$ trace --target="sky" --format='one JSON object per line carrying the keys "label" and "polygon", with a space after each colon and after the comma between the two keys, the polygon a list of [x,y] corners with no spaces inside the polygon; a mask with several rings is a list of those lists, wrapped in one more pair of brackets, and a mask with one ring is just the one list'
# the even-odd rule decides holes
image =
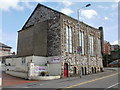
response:
{"label": "sky", "polygon": [[1,42],[10,46],[14,48],[11,50],[16,52],[17,48],[18,32],[23,26],[37,5],[39,3],[56,10],[74,18],[77,19],[78,15],[77,14],[77,10],[86,5],[90,3],[91,5],[90,7],[82,8],[80,11],[80,21],[82,21],[89,25],[93,26],[93,27],[97,28],[101,26],[104,28],[104,38],[105,40],[110,42],[112,45],[118,43],[118,0],[109,1],[109,2],[105,0],[103,1],[98,0],[96,3],[95,0],[61,0],[56,2],[52,0],[33,0],[31,3],[30,0],[23,1],[25,0],[0,0],[0,42]]}

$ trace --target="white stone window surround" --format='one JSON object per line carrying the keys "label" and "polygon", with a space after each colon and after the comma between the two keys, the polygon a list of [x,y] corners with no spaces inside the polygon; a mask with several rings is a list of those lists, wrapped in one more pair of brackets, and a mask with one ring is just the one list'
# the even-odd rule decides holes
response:
{"label": "white stone window surround", "polygon": [[72,41],[73,40],[72,37],[72,32],[73,28],[68,25],[66,25],[66,52],[72,53],[73,52],[73,48]]}
{"label": "white stone window surround", "polygon": [[85,46],[84,35],[84,31],[83,30],[79,30],[79,46],[83,47],[82,48],[82,53],[80,54],[84,55],[85,53]]}
{"label": "white stone window surround", "polygon": [[94,36],[92,35],[89,36],[89,43],[90,41],[89,45],[90,43],[89,47],[90,53],[89,52],[90,56],[94,56]]}
{"label": "white stone window surround", "polygon": [[97,38],[97,40],[98,46],[97,44],[98,48],[98,56],[101,57],[102,56],[101,51],[101,39],[99,38]]}
{"label": "white stone window surround", "polygon": [[[67,18],[65,19],[63,19],[63,25],[65,32],[64,33],[66,33],[66,26],[67,26],[72,28],[71,32],[72,30],[72,41],[71,39],[72,43],[71,41],[72,45],[71,44],[72,48],[72,50],[71,48],[73,54],[73,51],[76,51],[76,41],[75,40],[79,37],[76,37],[77,32],[78,33],[77,29],[78,31],[77,27],[78,29],[77,23],[72,21]],[[66,39],[65,40],[65,47],[66,47],[65,51],[66,53],[70,53],[67,48],[68,48],[67,44],[68,40],[67,42],[66,38],[67,40],[66,35],[67,34],[64,34],[64,35]],[[77,46],[78,46],[78,45],[77,44]]]}

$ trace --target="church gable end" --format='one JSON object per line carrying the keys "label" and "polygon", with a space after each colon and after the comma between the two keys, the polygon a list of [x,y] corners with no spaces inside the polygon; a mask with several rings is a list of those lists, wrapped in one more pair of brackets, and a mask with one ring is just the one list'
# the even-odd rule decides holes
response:
{"label": "church gable end", "polygon": [[56,20],[56,17],[60,17],[60,14],[56,11],[52,9],[47,7],[40,4],[39,3],[29,18],[25,24],[22,29],[25,29],[29,27],[34,25],[35,24],[39,22],[42,22],[48,20],[52,20],[50,19],[54,20],[52,19]]}

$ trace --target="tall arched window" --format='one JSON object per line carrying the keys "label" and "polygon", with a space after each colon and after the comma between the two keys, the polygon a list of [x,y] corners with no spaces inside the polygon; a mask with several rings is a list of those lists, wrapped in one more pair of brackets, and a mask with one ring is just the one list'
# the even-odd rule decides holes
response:
{"label": "tall arched window", "polygon": [[90,55],[93,56],[94,56],[94,39],[92,35],[89,37],[90,46],[89,44],[90,48]]}
{"label": "tall arched window", "polygon": [[79,31],[79,47],[80,45],[82,49],[82,53],[80,54],[84,55],[85,51],[84,53],[84,32],[83,31]]}
{"label": "tall arched window", "polygon": [[70,27],[66,26],[66,52],[69,52],[69,46],[68,48],[69,42],[69,28]]}
{"label": "tall arched window", "polygon": [[101,41],[98,37],[98,41],[97,39],[98,43],[98,56],[101,56]]}
{"label": "tall arched window", "polygon": [[66,26],[66,52],[68,52],[72,53],[73,49],[72,51],[72,27]]}

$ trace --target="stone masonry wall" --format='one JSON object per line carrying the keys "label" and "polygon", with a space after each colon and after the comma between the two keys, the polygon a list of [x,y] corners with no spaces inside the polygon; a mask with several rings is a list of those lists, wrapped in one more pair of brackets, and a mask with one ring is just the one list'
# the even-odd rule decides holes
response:
{"label": "stone masonry wall", "polygon": [[40,4],[38,4],[38,5],[33,13],[26,23],[23,27],[23,29],[25,29],[36,24],[36,23],[41,22],[48,21],[48,25],[47,36],[46,35],[47,39],[47,56],[51,56],[60,55],[60,14],[53,10]]}
{"label": "stone masonry wall", "polygon": [[[102,63],[102,55],[98,55],[98,47],[97,39],[100,38],[100,40],[102,35],[101,31],[86,24],[82,22],[80,22],[80,31],[81,29],[84,33],[85,47],[85,54],[83,55],[77,53],[77,47],[79,46],[78,33],[78,21],[70,17],[60,13],[45,6],[38,4],[37,8],[35,10],[31,16],[23,27],[23,30],[29,28],[30,26],[34,26],[36,23],[46,21],[48,22],[47,38],[47,56],[58,56],[62,57],[63,63],[62,61],[61,75],[64,76],[64,64],[67,63],[68,65],[68,76],[73,76],[74,74],[74,68],[76,68],[77,75],[81,74],[80,73],[81,68],[86,68],[86,70],[87,74],[92,72],[92,68],[97,69],[96,71],[99,71],[101,67],[102,68],[103,68]],[[73,52],[71,53],[66,52],[66,25],[72,27],[72,41],[73,49],[72,47]],[[94,37],[94,56],[90,56],[89,51],[90,50],[89,45],[90,45],[89,38],[90,34],[91,35]],[[85,74],[85,69],[83,73]]]}
{"label": "stone masonry wall", "polygon": [[[87,69],[86,73],[90,73],[92,72],[92,68],[96,68],[96,72],[101,70],[99,69],[102,67],[103,69],[102,60],[102,55],[99,56],[98,53],[98,47],[97,38],[101,38],[101,31],[97,29],[85,24],[81,22],[80,25],[80,31],[81,29],[84,33],[85,47],[85,53],[86,54],[82,55],[76,53],[77,51],[77,46],[79,46],[78,33],[78,25],[77,27],[78,21],[70,17],[63,15],[61,15],[61,55],[63,58],[62,68],[61,72],[64,78],[64,63],[68,63],[69,66],[68,67],[69,72],[68,76],[72,76],[74,73],[74,67],[78,68],[77,69],[77,73],[79,76],[80,70],[81,66],[82,67]],[[72,36],[73,42],[72,40],[73,46],[73,53],[70,53],[66,52],[66,25],[72,27]],[[93,35],[94,39],[94,56],[91,57],[89,53],[90,48],[89,47],[90,44],[89,40],[89,36],[92,35]],[[85,71],[84,72],[85,74]]]}

